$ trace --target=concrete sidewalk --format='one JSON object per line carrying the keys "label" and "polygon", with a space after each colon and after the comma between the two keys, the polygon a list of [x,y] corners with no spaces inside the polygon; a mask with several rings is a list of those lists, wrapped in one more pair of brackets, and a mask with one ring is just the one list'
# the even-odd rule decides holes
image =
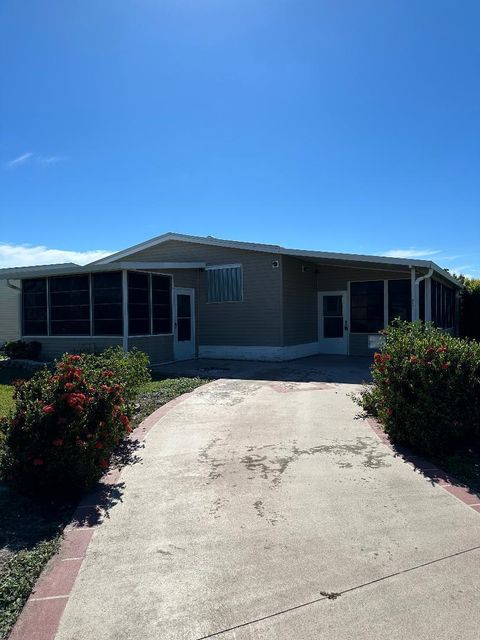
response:
{"label": "concrete sidewalk", "polygon": [[253,638],[291,640],[478,639],[480,619],[480,515],[418,473],[381,443],[365,421],[355,420],[356,408],[347,394],[358,387],[345,383],[245,380],[220,380],[199,389],[165,416],[148,435],[141,463],[126,468],[121,476],[125,486],[123,499],[95,532],[62,619],[56,640],[197,640],[211,637],[226,640]]}

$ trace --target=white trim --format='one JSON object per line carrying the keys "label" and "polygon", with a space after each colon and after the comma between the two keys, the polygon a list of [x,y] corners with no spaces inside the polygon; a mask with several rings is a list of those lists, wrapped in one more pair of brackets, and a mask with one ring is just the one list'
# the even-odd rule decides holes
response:
{"label": "white trim", "polygon": [[242,268],[242,264],[240,263],[237,263],[233,264],[221,264],[209,265],[205,267],[205,270],[226,269],[229,268]]}
{"label": "white trim", "polygon": [[[340,290],[336,291],[317,291],[317,335],[319,347],[319,353],[343,355],[348,355],[349,347],[349,297],[348,290]],[[341,296],[342,300],[342,327],[343,333],[342,337],[336,338],[324,338],[323,323],[324,318],[323,311],[323,296]]]}
{"label": "white trim", "polygon": [[127,261],[116,263],[123,269],[135,270],[138,269],[144,270],[155,269],[176,269],[180,270],[205,268],[207,263],[203,262],[142,262]]}
{"label": "white trim", "polygon": [[[179,287],[173,287],[174,304],[173,309],[174,330],[173,341],[173,348],[175,361],[195,359],[196,355],[196,313],[195,292],[195,288]],[[178,332],[177,315],[177,295],[186,295],[190,296],[190,323],[191,337],[190,341],[180,342],[177,339]],[[179,358],[181,351],[181,345],[185,344],[189,344],[193,349],[193,353],[188,353],[185,358],[182,354]]]}
{"label": "white trim", "polygon": [[318,342],[304,344],[284,346],[241,346],[219,345],[199,345],[199,358],[267,361],[285,361],[320,354]]}

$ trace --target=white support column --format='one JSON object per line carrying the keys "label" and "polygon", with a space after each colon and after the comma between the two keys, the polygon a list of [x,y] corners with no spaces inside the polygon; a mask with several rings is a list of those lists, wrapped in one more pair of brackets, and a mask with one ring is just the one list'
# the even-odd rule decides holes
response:
{"label": "white support column", "polygon": [[122,296],[123,318],[123,348],[126,353],[128,350],[128,334],[129,330],[128,325],[128,286],[127,271],[123,269],[122,274]]}
{"label": "white support column", "polygon": [[414,267],[411,267],[411,284],[412,316],[412,321],[415,321],[419,319],[419,286],[416,282],[416,272]]}

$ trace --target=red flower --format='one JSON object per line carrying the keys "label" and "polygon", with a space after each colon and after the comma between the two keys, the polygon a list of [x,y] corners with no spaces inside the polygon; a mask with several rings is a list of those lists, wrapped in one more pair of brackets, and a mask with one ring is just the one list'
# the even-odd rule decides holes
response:
{"label": "red flower", "polygon": [[57,447],[62,446],[64,441],[63,440],[62,438],[57,438],[52,441],[52,445]]}
{"label": "red flower", "polygon": [[450,362],[446,362],[441,365],[442,369],[448,369],[450,365]]}
{"label": "red flower", "polygon": [[70,382],[68,382],[65,384],[65,388],[70,391],[75,387],[74,383]]}
{"label": "red flower", "polygon": [[128,427],[129,425],[129,420],[127,416],[123,414],[122,413],[119,417],[119,419],[124,427]]}
{"label": "red flower", "polygon": [[377,362],[381,362],[382,360],[382,355],[380,353],[376,352],[374,355],[374,361]]}
{"label": "red flower", "polygon": [[392,416],[393,412],[394,411],[390,408],[388,408],[386,409],[387,413],[388,416]]}
{"label": "red flower", "polygon": [[417,356],[414,355],[410,356],[410,360],[409,358],[410,363],[415,364],[419,361],[418,360]]}
{"label": "red flower", "polygon": [[45,405],[42,410],[43,412],[47,414],[54,413],[55,409],[54,405],[50,404],[49,405]]}
{"label": "red flower", "polygon": [[79,355],[70,355],[67,357],[67,361],[69,362],[73,362],[81,360],[81,356]]}
{"label": "red flower", "polygon": [[114,392],[114,387],[103,384],[102,383],[101,388],[102,390],[107,393],[110,394]]}
{"label": "red flower", "polygon": [[445,353],[447,351],[447,347],[446,346],[442,346],[442,347],[437,348],[437,353]]}
{"label": "red flower", "polygon": [[102,458],[99,462],[101,468],[106,469],[107,469],[109,465],[107,460],[103,459]]}
{"label": "red flower", "polygon": [[100,442],[96,442],[95,447],[97,449],[101,449],[103,448],[103,444]]}
{"label": "red flower", "polygon": [[33,465],[36,466],[40,466],[44,464],[44,462],[43,458],[39,457],[37,457],[33,459]]}
{"label": "red flower", "polygon": [[102,372],[102,376],[106,378],[109,378],[114,376],[114,375],[113,371],[109,370],[105,370]]}

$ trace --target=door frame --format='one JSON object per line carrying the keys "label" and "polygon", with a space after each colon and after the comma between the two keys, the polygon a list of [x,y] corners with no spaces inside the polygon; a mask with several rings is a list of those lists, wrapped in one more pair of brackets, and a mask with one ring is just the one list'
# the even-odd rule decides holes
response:
{"label": "door frame", "polygon": [[[336,291],[317,291],[317,317],[319,353],[342,355],[349,355],[349,294],[348,290],[340,290]],[[325,344],[324,340],[329,340],[324,338],[323,337],[323,296],[326,295],[337,296],[341,295],[344,301],[343,308],[343,344],[341,349],[337,350],[325,350]]]}
{"label": "door frame", "polygon": [[[196,321],[195,298],[195,288],[177,287],[173,287],[173,297],[174,301],[173,308],[174,315],[173,322],[173,353],[175,361],[193,359],[197,357],[196,332]],[[178,345],[181,344],[177,339],[177,295],[190,295],[191,305],[191,341],[193,344],[193,352],[187,357],[177,357],[179,348]]]}

